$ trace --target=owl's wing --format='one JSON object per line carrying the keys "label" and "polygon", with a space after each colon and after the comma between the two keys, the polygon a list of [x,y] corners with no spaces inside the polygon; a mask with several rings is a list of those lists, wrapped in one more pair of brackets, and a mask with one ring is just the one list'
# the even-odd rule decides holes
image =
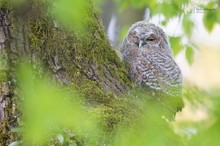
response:
{"label": "owl's wing", "polygon": [[139,79],[141,82],[141,84],[145,85],[151,88],[152,89],[157,90],[161,90],[161,88],[159,84],[159,82],[155,73],[156,72],[156,68],[153,67],[148,61],[143,59],[139,59],[138,65],[137,63],[136,66],[135,66],[139,75],[140,75]]}
{"label": "owl's wing", "polygon": [[181,72],[179,68],[172,57],[168,55],[163,55],[159,60],[158,58],[156,62],[158,65],[158,71],[156,74],[161,90],[161,91],[165,92],[168,96],[165,96],[165,98],[161,98],[161,102],[170,110],[166,110],[169,116],[170,115],[176,115],[171,113],[175,113],[182,110],[183,106],[184,106],[182,98],[181,99],[182,93],[182,76]]}
{"label": "owl's wing", "polygon": [[179,68],[173,59],[173,58],[168,55],[160,54],[157,56],[153,55],[149,56],[153,58],[143,59],[144,58],[137,59],[138,61],[136,65],[133,65],[136,67],[137,73],[140,77],[139,77],[142,83],[143,84],[155,90],[158,90],[172,96],[181,96],[182,86],[182,77],[181,72]]}
{"label": "owl's wing", "polygon": [[149,56],[152,57],[156,57],[154,58],[142,59],[142,62],[137,65],[141,74],[142,78],[142,83],[147,86],[154,90],[158,91],[157,97],[159,94],[160,98],[158,98],[163,105],[166,106],[165,111],[167,111],[167,113],[171,113],[168,115],[175,115],[172,113],[177,113],[175,112],[180,111],[183,106],[183,102],[181,98],[182,90],[182,77],[181,72],[177,65],[173,59],[173,58],[167,55],[162,54],[157,56],[154,55],[156,54]]}
{"label": "owl's wing", "polygon": [[158,65],[158,70],[155,75],[156,75],[160,86],[163,91],[164,92],[172,96],[181,96],[182,94],[182,76],[181,72],[179,68],[172,57],[168,55],[163,55],[163,59],[157,59],[156,62]]}

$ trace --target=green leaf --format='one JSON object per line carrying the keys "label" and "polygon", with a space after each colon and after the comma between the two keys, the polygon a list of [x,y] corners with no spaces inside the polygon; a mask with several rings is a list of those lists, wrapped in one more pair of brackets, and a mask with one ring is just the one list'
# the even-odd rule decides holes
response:
{"label": "green leaf", "polygon": [[173,49],[174,56],[175,56],[180,52],[183,47],[180,42],[181,41],[181,37],[170,37],[169,39],[171,44],[171,48]]}
{"label": "green leaf", "polygon": [[194,54],[193,48],[189,46],[187,46],[186,51],[186,55],[187,61],[190,63],[188,64],[192,64],[193,60]]}
{"label": "green leaf", "polygon": [[[211,126],[204,130],[199,131],[199,133],[193,137],[192,138],[187,145],[190,146],[218,146],[219,144],[219,135],[220,127],[220,123],[219,119],[213,123]],[[202,138],[202,143],[201,141]]]}
{"label": "green leaf", "polygon": [[182,23],[184,31],[187,36],[191,36],[194,25],[194,24],[190,18],[190,14],[186,14],[183,19],[183,22]]}
{"label": "green leaf", "polygon": [[183,4],[188,4],[189,2],[189,0],[180,0],[182,1],[178,0],[172,0],[171,3],[174,4],[180,8],[181,8]]}
{"label": "green leaf", "polygon": [[23,114],[25,115],[24,124],[25,122],[25,128],[23,134],[26,144],[23,145],[29,145],[30,142],[34,145],[45,145],[48,139],[50,139],[54,134],[58,134],[60,132],[59,129],[61,127],[65,129],[75,130],[73,131],[78,135],[82,135],[86,133],[88,137],[92,136],[91,141],[95,138],[93,136],[96,134],[92,132],[96,131],[94,121],[90,118],[88,114],[80,103],[83,103],[82,97],[73,90],[67,92],[67,90],[60,86],[53,83],[48,79],[39,79],[38,75],[34,73],[34,71],[29,64],[24,63],[18,67],[18,77],[21,88],[19,92],[24,99],[22,103]]}
{"label": "green leaf", "polygon": [[148,1],[146,0],[114,0],[114,1],[121,10],[123,10],[131,6],[137,9],[145,8],[147,7],[151,9],[156,5],[157,1],[155,0]]}
{"label": "green leaf", "polygon": [[163,3],[159,4],[155,7],[150,10],[152,10],[152,14],[156,14],[161,13],[168,19],[174,17],[176,15],[177,15],[179,9],[178,8],[176,5],[168,3]]}
{"label": "green leaf", "polygon": [[161,22],[162,26],[166,26],[168,22],[165,20]]}
{"label": "green leaf", "polygon": [[[141,116],[136,118],[135,122],[129,125],[123,125],[117,128],[118,131],[114,137],[113,146],[169,146],[183,146],[183,145],[179,136],[175,134],[175,133],[169,124],[165,120],[161,118],[161,111],[165,110],[160,106],[162,105],[157,102],[149,100],[144,102],[142,102],[146,108],[147,106],[149,110],[150,111],[146,112],[148,110],[143,110],[143,112]],[[146,94],[142,97],[146,98]],[[162,134],[157,134],[160,133]]]}
{"label": "green leaf", "polygon": [[[182,0],[181,2],[187,4],[185,3],[189,3],[189,0]],[[177,1],[178,0],[176,0],[176,1]]]}
{"label": "green leaf", "polygon": [[218,9],[217,13],[216,11],[217,15],[217,23],[220,23],[220,9]]}
{"label": "green leaf", "polygon": [[206,12],[206,13],[203,18],[203,21],[205,26],[210,33],[213,29],[214,28],[214,24],[217,22],[218,18],[217,17],[217,13],[215,12]]}
{"label": "green leaf", "polygon": [[132,7],[133,6],[137,8],[143,7],[143,0],[131,0]]}
{"label": "green leaf", "polygon": [[88,11],[90,6],[88,2],[89,1],[83,0],[78,1],[76,0],[64,0],[58,1],[60,0],[55,0],[53,9],[55,17],[56,17],[65,25],[69,27],[74,29],[76,31],[81,31],[85,29],[84,27],[87,26],[84,24],[87,24],[89,19],[89,13]]}
{"label": "green leaf", "polygon": [[204,7],[206,11],[204,12],[206,12],[203,17],[203,22],[208,31],[211,32],[213,29],[216,22],[220,22],[219,19],[220,21],[219,9],[217,9],[217,5],[216,2],[213,1],[204,6],[200,6],[203,7]]}

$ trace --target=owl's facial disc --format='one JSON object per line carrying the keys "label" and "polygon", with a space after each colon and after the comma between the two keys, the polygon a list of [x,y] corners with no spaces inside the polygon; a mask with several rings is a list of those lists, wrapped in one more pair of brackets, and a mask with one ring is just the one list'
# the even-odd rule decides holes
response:
{"label": "owl's facial disc", "polygon": [[138,27],[137,27],[131,31],[128,35],[127,37],[128,37],[129,42],[133,43],[134,44],[139,48],[140,48],[148,44],[155,45],[157,45],[157,40],[158,40],[154,31],[150,30],[152,31],[147,31],[142,28]]}

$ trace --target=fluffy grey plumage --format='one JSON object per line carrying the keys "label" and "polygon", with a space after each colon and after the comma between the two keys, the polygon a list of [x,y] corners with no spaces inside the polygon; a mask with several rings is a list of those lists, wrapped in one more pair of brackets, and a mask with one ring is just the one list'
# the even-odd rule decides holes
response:
{"label": "fluffy grey plumage", "polygon": [[122,60],[126,63],[127,69],[128,67],[130,77],[139,85],[143,85],[150,88],[154,92],[158,91],[172,96],[181,96],[182,88],[182,77],[181,72],[179,68],[175,62],[173,58],[173,54],[171,49],[167,38],[163,30],[157,26],[151,23],[143,21],[140,21],[131,26],[131,27],[123,42],[122,51]]}

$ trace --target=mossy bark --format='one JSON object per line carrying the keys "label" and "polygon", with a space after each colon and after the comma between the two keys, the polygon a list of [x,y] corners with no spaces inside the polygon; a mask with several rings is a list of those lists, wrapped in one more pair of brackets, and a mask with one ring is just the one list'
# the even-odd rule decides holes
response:
{"label": "mossy bark", "polygon": [[[0,98],[0,145],[7,145],[18,138],[11,130],[12,129],[18,126],[19,116],[19,107],[16,101],[18,96],[16,91],[17,85],[16,73],[15,70],[17,63],[21,57],[29,57],[30,62],[39,63],[44,66],[52,77],[65,86],[70,86],[74,85],[79,92],[83,93],[90,102],[104,104],[102,105],[108,104],[114,98],[128,90],[132,84],[127,75],[127,71],[114,50],[110,45],[106,36],[104,30],[97,13],[91,3],[90,12],[90,18],[86,35],[82,35],[69,30],[61,26],[57,27],[54,22],[53,18],[51,18],[46,9],[43,9],[45,4],[32,1],[23,5],[21,9],[8,6],[7,2],[1,4],[0,15],[0,51],[1,59]],[[45,69],[39,69],[39,73]]]}
{"label": "mossy bark", "polygon": [[[124,65],[114,50],[110,45],[105,33],[98,14],[91,2],[88,9],[90,17],[86,25],[86,35],[84,35],[62,26],[57,26],[54,18],[48,13],[46,4],[47,0],[40,1],[36,0],[29,0],[21,6],[15,8],[9,5],[6,0],[1,0],[0,5],[0,78],[0,145],[7,145],[20,138],[11,130],[19,126],[19,117],[21,117],[19,102],[17,102],[19,96],[17,92],[18,84],[15,70],[20,58],[25,57],[29,59],[41,76],[45,72],[53,79],[61,84],[70,88],[74,86],[80,93],[84,94],[88,102],[94,105],[100,105],[92,112],[99,118],[98,113],[102,113],[102,119],[106,127],[110,129],[122,120],[129,121],[129,116],[134,117],[137,115],[137,111],[131,108],[133,103],[124,98],[119,98],[125,93],[133,88],[133,84],[128,75]],[[123,106],[124,101],[131,106]]]}

